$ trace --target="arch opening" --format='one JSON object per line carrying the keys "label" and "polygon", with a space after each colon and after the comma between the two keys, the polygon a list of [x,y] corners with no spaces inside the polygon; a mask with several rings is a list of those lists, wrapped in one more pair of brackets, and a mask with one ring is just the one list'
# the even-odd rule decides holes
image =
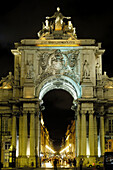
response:
{"label": "arch opening", "polygon": [[[46,126],[49,133],[50,140],[49,140],[52,145],[51,145],[59,156],[63,156],[65,157],[65,155],[60,154],[60,152],[64,147],[68,147],[68,156],[66,156],[66,157],[71,156],[71,158],[75,156],[75,114],[74,110],[73,110],[76,104],[76,99],[81,97],[81,87],[79,84],[69,77],[63,75],[59,76],[54,75],[46,78],[38,85],[37,86],[36,91],[36,95],[39,99],[41,101],[40,105],[42,105],[42,116],[45,128]],[[71,145],[69,142],[72,135],[70,137],[71,130],[69,129],[72,129],[74,135],[73,142]],[[42,142],[41,146],[43,149],[43,142],[41,141]],[[41,152],[43,157],[44,156],[43,152]],[[43,110],[44,106],[46,110]],[[67,142],[67,140],[68,136],[69,138]],[[72,107],[73,105],[74,103],[74,107]],[[52,138],[52,143],[51,141]]]}
{"label": "arch opening", "polygon": [[70,121],[74,120],[74,115],[75,115],[73,110],[71,110],[71,107],[73,102],[73,98],[70,94],[70,93],[65,90],[59,89],[55,89],[48,92],[44,95],[42,99],[43,99],[44,104],[45,108],[46,109],[42,111],[45,127],[46,126],[49,132],[50,137],[53,143],[53,145],[56,151],[60,151],[62,143],[65,139],[65,135],[68,125],[72,122]]}

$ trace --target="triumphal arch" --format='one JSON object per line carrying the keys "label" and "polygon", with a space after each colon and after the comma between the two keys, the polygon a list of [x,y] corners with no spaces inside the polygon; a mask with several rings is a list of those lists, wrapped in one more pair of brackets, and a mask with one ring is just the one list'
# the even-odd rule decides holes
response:
{"label": "triumphal arch", "polygon": [[[77,159],[84,158],[84,164],[87,160],[91,161],[98,157],[103,157],[105,150],[105,140],[113,137],[113,78],[109,78],[106,73],[102,74],[102,56],[105,50],[101,49],[101,43],[96,43],[94,39],[78,39],[77,36],[76,31],[71,21],[71,17],[66,17],[60,12],[60,8],[57,8],[57,10],[52,17],[47,17],[41,29],[38,33],[38,39],[22,39],[19,43],[15,43],[15,49],[10,50],[14,55],[14,75],[10,72],[7,77],[1,78],[0,85],[0,112],[2,123],[2,138],[1,145],[2,155],[1,159],[5,167],[6,156],[5,153],[6,144],[11,142],[11,148],[14,149],[19,150],[18,155],[18,167],[31,166],[36,167],[37,163],[40,159],[40,116],[43,96],[49,91],[53,89],[64,89],[72,95],[73,99],[73,104],[72,108],[75,110],[76,124],[76,138],[75,142],[76,146],[75,155]],[[28,137],[30,141],[30,154],[28,158],[27,154],[27,147]],[[28,114],[30,118],[29,136],[28,133]],[[17,130],[16,122],[17,118],[19,119],[19,126]],[[17,137],[18,137],[19,142],[17,146]],[[18,131],[19,136],[17,136],[17,131]]]}

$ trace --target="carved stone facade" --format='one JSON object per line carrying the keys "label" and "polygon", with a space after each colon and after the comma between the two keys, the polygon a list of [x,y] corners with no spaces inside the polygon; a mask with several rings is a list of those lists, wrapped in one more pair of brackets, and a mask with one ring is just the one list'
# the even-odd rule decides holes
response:
{"label": "carved stone facade", "polygon": [[[77,39],[76,33],[70,20],[70,17],[64,17],[60,12],[59,7],[58,10],[52,17],[46,17],[46,26],[44,23],[42,29],[38,34],[40,39],[24,39],[19,43],[15,43],[15,49],[11,50],[14,55],[14,77],[11,72],[7,77],[1,79],[0,84],[0,114],[8,123],[8,129],[4,134],[2,140],[3,144],[2,161],[4,166],[6,166],[5,157],[5,146],[7,142],[11,142],[12,148],[16,149],[17,157],[17,162],[16,166],[21,167],[27,166],[31,167],[32,166],[36,167],[40,160],[40,116],[42,100],[43,96],[49,91],[53,89],[63,89],[69,92],[73,98],[73,109],[75,109],[76,121],[76,153],[77,161],[82,157],[84,158],[84,165],[88,161],[94,161],[98,157],[103,157],[105,150],[105,139],[113,138],[113,131],[112,129],[113,125],[109,123],[113,118],[113,78],[109,78],[106,74],[102,75],[102,55],[105,50],[101,49],[100,43],[95,43],[95,40],[89,39]],[[30,139],[30,156],[27,155],[28,136]],[[28,129],[28,117],[30,117],[30,129]],[[19,120],[19,126],[17,132],[16,121]],[[17,134],[19,135],[17,143]],[[64,19],[68,21],[64,23]],[[18,147],[19,149],[19,153],[17,153]],[[7,132],[8,132],[6,136],[5,134]]]}

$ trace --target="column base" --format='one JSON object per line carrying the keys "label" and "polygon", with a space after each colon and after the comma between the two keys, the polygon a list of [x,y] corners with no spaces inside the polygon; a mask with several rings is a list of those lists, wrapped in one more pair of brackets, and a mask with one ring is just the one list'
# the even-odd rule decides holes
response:
{"label": "column base", "polygon": [[18,167],[28,167],[28,160],[27,156],[19,156],[18,159]]}
{"label": "column base", "polygon": [[96,162],[96,157],[94,156],[89,156],[88,160],[89,158],[89,163],[91,163],[91,164]]}
{"label": "column base", "polygon": [[82,158],[83,162],[83,166],[85,166],[88,162],[89,158],[86,157],[88,156],[78,156],[77,159],[77,167],[81,166],[80,165],[80,161]]}
{"label": "column base", "polygon": [[40,168],[41,166],[41,158],[39,157],[37,157],[37,167]]}
{"label": "column base", "polygon": [[29,159],[29,167],[33,167],[31,168],[36,167],[36,157],[34,156],[30,156]]}
{"label": "column base", "polygon": [[97,161],[97,157],[95,156],[81,156],[77,157],[76,161],[77,159],[77,167],[81,166],[80,165],[80,161],[82,158],[83,162],[83,167],[85,167],[87,165],[85,164],[92,163],[90,164],[98,162]]}

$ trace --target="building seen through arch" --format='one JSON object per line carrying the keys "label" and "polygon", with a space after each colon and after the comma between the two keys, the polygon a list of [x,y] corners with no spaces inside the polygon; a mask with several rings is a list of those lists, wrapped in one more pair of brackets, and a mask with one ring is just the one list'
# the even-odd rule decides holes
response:
{"label": "building seen through arch", "polygon": [[[10,71],[8,76],[1,78],[0,85],[0,114],[1,118],[0,125],[2,133],[1,149],[1,161],[4,167],[14,166],[23,167],[27,166],[32,167],[40,166],[41,148],[41,115],[44,105],[42,100],[45,94],[50,91],[56,89],[61,89],[67,91],[74,98],[72,108],[75,113],[75,136],[76,134],[75,142],[74,155],[79,163],[80,158],[84,158],[84,165],[88,162],[94,162],[97,158],[103,158],[105,150],[105,142],[113,137],[113,78],[109,78],[106,73],[102,74],[102,56],[105,50],[101,48],[101,43],[96,43],[95,39],[78,39],[77,36],[76,31],[71,21],[71,17],[64,17],[59,8],[57,10],[52,17],[48,17],[47,16],[42,28],[38,33],[38,39],[22,39],[19,43],[15,43],[15,48],[11,50],[14,56],[14,76]],[[18,134],[16,123],[19,119]],[[29,145],[29,155],[27,155],[28,151],[28,143]],[[14,159],[12,158],[11,153],[13,153]],[[67,147],[71,146],[70,142]],[[15,159],[15,153],[16,152],[17,156]]]}

